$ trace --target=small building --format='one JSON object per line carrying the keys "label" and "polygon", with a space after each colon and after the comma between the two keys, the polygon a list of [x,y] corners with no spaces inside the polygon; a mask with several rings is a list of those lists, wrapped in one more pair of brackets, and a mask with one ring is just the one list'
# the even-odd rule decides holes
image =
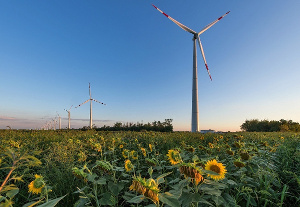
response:
{"label": "small building", "polygon": [[215,130],[210,129],[208,130],[202,130],[199,132],[205,134],[208,133],[215,133]]}

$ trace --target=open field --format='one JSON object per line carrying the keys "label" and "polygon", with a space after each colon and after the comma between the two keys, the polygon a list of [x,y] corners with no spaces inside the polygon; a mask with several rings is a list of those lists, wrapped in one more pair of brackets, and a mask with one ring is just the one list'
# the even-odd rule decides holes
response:
{"label": "open field", "polygon": [[54,206],[59,200],[58,206],[200,206],[300,206],[300,134],[292,133],[241,133],[205,134],[182,132],[165,133],[151,132],[109,132],[83,131],[27,131],[1,130],[0,135],[0,206],[22,206],[30,202],[27,206]]}

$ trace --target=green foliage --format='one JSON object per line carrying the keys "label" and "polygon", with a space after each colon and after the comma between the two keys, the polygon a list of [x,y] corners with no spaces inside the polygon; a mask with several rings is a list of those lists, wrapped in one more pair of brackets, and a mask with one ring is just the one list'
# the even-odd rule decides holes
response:
{"label": "green foliage", "polygon": [[[39,201],[41,195],[35,196],[28,192],[28,184],[32,181],[35,174],[42,175],[47,183],[52,186],[48,201],[57,206],[145,206],[151,207],[160,206],[300,206],[300,173],[300,155],[299,134],[289,132],[271,133],[240,133],[206,134],[182,132],[165,133],[150,131],[140,132],[118,131],[114,132],[90,130],[85,131],[75,130],[40,131],[30,130],[19,131],[13,130],[0,130],[0,185],[4,182],[13,165],[13,159],[20,159],[0,193],[0,204],[4,203],[8,206],[29,206]],[[158,185],[159,189],[158,193],[159,203],[155,204],[148,196],[129,189],[132,184],[134,176],[139,176],[149,182],[143,183],[149,187],[152,178]],[[215,181],[206,175],[217,173],[204,170],[205,163],[214,158],[225,165],[227,172],[223,180]],[[205,179],[196,186],[192,177],[182,174],[179,169],[181,165],[186,168],[197,169]],[[174,149],[180,153],[183,163],[171,166],[167,154],[169,149]],[[128,158],[134,167],[132,171],[126,172],[124,165]],[[40,203],[33,206],[44,205]],[[126,149],[128,153],[123,153]]]}
{"label": "green foliage", "polygon": [[[115,126],[105,126],[98,128],[96,126],[92,127],[97,131],[136,131],[138,132],[143,131],[147,131],[166,132],[173,132],[173,130],[172,119],[165,119],[165,121],[163,122],[159,121],[155,121],[151,123],[148,122],[147,124],[139,123],[133,124],[135,123],[130,123],[122,124],[121,122],[117,122],[113,125]],[[88,127],[84,127],[80,130],[87,130],[90,128]]]}
{"label": "green foliage", "polygon": [[263,120],[259,121],[258,119],[253,119],[251,120],[247,120],[242,124],[240,128],[245,131],[250,132],[280,132],[278,131],[285,132],[291,131],[294,132],[300,132],[300,127],[299,123],[295,122],[294,122],[291,120],[287,121],[287,120],[282,119],[279,121],[274,121]]}

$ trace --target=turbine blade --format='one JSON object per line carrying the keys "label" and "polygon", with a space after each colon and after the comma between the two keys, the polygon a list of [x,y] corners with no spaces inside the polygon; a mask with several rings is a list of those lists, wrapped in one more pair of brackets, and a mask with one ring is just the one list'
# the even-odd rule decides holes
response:
{"label": "turbine blade", "polygon": [[107,105],[103,103],[94,99],[90,99],[101,104],[105,105]]}
{"label": "turbine blade", "polygon": [[69,110],[70,111],[73,106],[72,104]]}
{"label": "turbine blade", "polygon": [[77,108],[81,106],[91,100],[89,98],[88,100],[77,106],[74,108]]}
{"label": "turbine blade", "polygon": [[201,30],[198,34],[199,35],[203,33],[215,24],[228,14],[231,12],[229,10],[227,13],[220,17],[216,20],[209,24]]}
{"label": "turbine blade", "polygon": [[151,5],[155,8],[169,19],[179,26],[179,27],[188,32],[193,34],[197,34],[196,32],[184,25],[174,19],[165,13],[154,5],[153,4]]}
{"label": "turbine blade", "polygon": [[212,82],[212,78],[209,71],[207,63],[205,57],[204,52],[201,41],[200,40],[199,35],[197,39],[199,44],[199,45],[202,55],[206,68],[209,76]]}

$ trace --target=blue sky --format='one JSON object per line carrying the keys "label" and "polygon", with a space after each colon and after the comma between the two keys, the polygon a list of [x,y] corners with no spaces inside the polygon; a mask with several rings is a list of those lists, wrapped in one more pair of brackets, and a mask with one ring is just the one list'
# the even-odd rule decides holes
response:
{"label": "blue sky", "polygon": [[198,47],[199,115],[201,129],[212,129],[226,131],[237,131],[245,120],[254,118],[271,120],[290,119],[300,123],[299,91],[300,63],[299,53],[300,43],[300,1],[292,0],[238,1],[234,0],[222,1],[213,0],[207,1],[192,0],[188,1],[156,0],[114,0],[110,1],[90,0],[14,1],[0,0],[0,98],[0,128],[40,128],[47,122],[55,118],[58,112],[62,118],[62,128],[67,127],[67,112],[63,110],[71,107],[71,127],[76,128],[89,125],[89,104],[74,108],[89,98],[88,83],[91,83],[92,97],[108,105],[93,103],[93,122],[96,126],[111,125],[116,122],[150,122],[172,118],[175,130],[190,130],[191,123],[192,75],[192,35],[184,31],[152,7],[152,3],[178,21],[198,32],[205,26],[230,10],[230,14],[200,36],[213,81],[209,79]]}

